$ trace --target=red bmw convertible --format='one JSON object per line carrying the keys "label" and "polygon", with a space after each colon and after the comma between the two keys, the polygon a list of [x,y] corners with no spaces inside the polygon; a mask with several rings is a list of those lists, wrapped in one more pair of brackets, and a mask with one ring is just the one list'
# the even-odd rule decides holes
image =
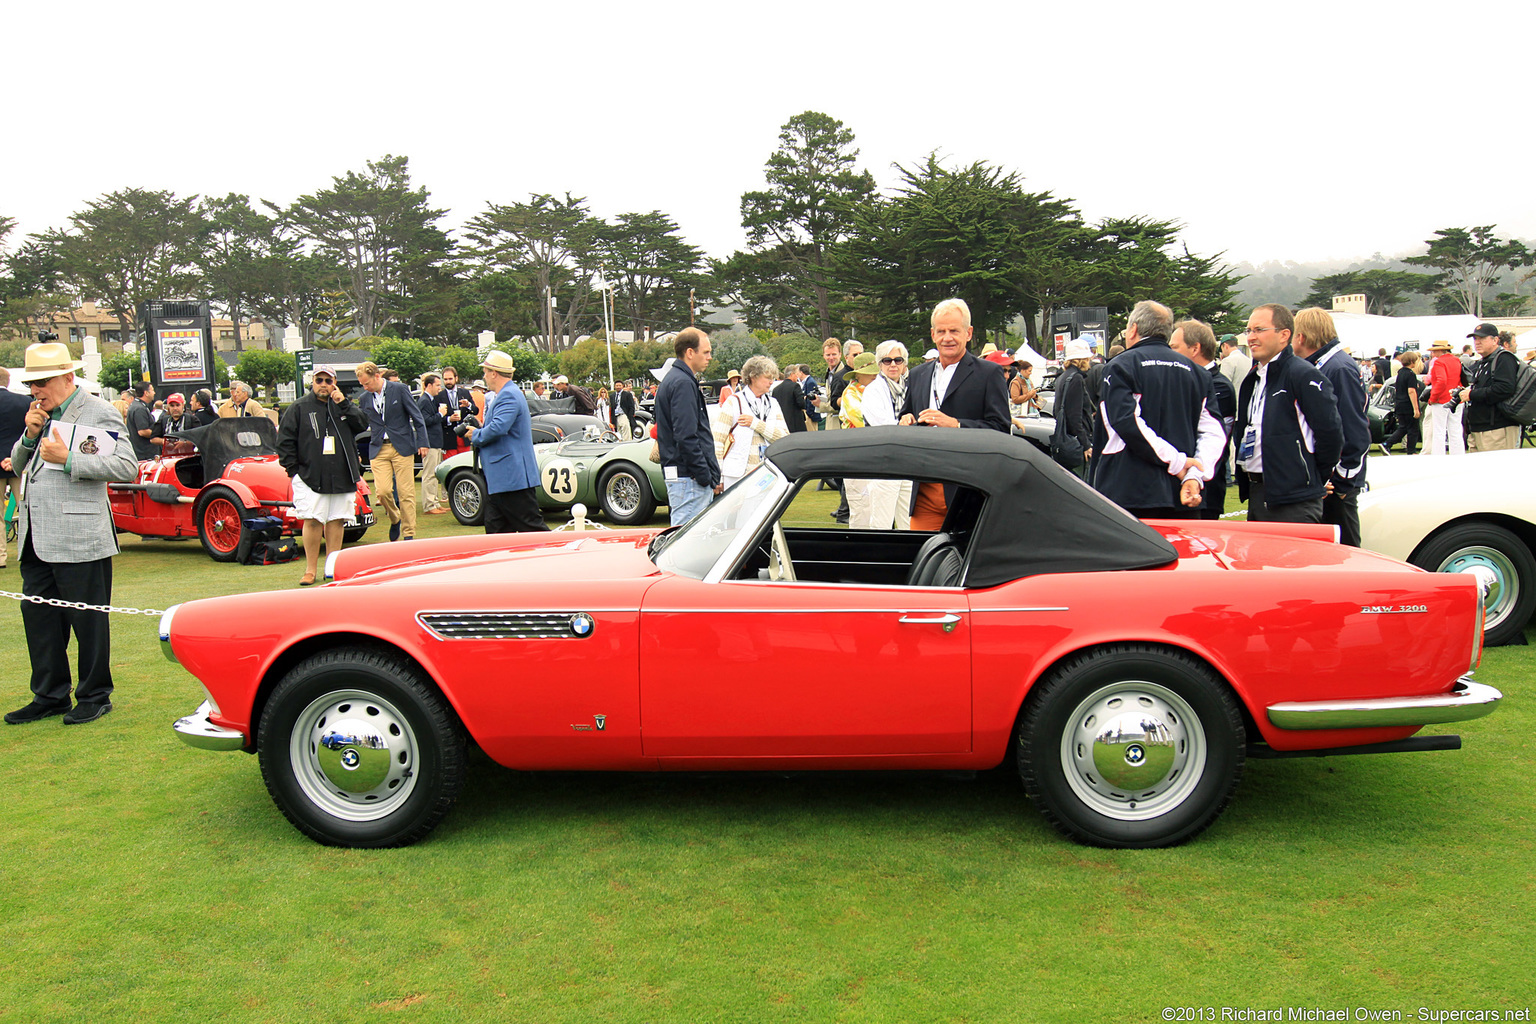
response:
{"label": "red bmw convertible", "polygon": [[[1212,522],[1138,522],[1021,440],[989,431],[895,427],[794,435],[770,446],[764,464],[679,529],[449,538],[344,551],[327,561],[328,586],[189,602],[166,611],[159,628],[166,654],[202,682],[208,699],[174,729],[193,748],[255,752],[274,802],[298,829],[322,843],[364,847],[404,845],[426,836],[455,803],[471,741],[504,766],[528,770],[974,770],[1014,765],[1036,806],[1068,837],[1104,847],[1161,847],[1189,839],[1213,822],[1235,793],[1246,758],[1456,749],[1459,736],[1414,737],[1421,728],[1489,714],[1502,696],[1469,676],[1480,660],[1485,582],[1473,574],[1435,574],[1337,543],[1331,528]],[[945,482],[950,492],[941,532],[855,531],[814,523],[805,502],[821,477],[879,477]]]}

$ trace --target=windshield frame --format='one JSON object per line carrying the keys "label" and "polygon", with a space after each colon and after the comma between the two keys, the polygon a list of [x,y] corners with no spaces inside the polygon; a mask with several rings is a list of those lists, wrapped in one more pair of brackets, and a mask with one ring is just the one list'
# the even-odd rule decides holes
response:
{"label": "windshield frame", "polygon": [[[775,518],[793,489],[793,481],[765,458],[760,464],[692,519],[678,528],[655,554],[653,560],[661,571],[707,583],[718,583],[762,533],[766,523]],[[735,533],[701,577],[692,571],[684,571],[678,564],[677,553],[707,542],[700,538],[717,525],[723,525],[733,512],[745,517],[739,520]],[[765,474],[770,481],[765,485],[762,478]]]}

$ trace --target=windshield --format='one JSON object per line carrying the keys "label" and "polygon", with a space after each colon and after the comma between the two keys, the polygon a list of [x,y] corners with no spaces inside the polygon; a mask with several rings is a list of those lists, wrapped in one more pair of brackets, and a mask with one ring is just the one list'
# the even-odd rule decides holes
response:
{"label": "windshield", "polygon": [[755,535],[761,525],[763,505],[774,503],[788,485],[788,481],[769,462],[765,462],[736,483],[701,513],[669,535],[655,557],[656,566],[664,571],[701,580],[745,531]]}

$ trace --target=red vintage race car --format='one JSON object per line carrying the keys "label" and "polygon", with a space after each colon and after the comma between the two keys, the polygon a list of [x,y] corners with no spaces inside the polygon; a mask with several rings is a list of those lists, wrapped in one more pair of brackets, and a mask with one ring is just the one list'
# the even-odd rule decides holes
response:
{"label": "red vintage race car", "polygon": [[[151,538],[198,537],[209,555],[217,561],[234,561],[240,556],[248,519],[271,517],[281,520],[281,536],[299,533],[303,522],[293,514],[292,481],[279,464],[275,447],[276,429],[266,417],[226,418],[170,436],[159,457],[141,462],[137,482],[108,484],[115,529]],[[373,521],[366,482],[358,481],[355,524],[344,529],[347,544],[361,538]]]}
{"label": "red vintage race car", "polygon": [[[1486,581],[1473,574],[1427,573],[1383,556],[1339,545],[1332,527],[1133,519],[1022,440],[990,431],[886,427],[794,435],[769,447],[764,463],[688,524],[675,529],[448,538],[349,550],[327,559],[328,585],[308,593],[261,593],[191,602],[166,611],[159,628],[166,653],[201,681],[209,699],[174,729],[192,747],[256,752],[272,798],[295,826],[320,842],[360,847],[403,845],[425,836],[455,802],[471,740],[502,765],[525,770],[974,770],[1013,765],[1044,815],[1074,840],[1111,847],[1159,847],[1187,840],[1212,823],[1235,792],[1246,758],[1459,748],[1459,736],[1414,737],[1421,727],[1488,715],[1502,695],[1470,678],[1481,652]],[[831,529],[808,484],[826,477],[913,479],[947,484],[948,515],[940,532]]]}

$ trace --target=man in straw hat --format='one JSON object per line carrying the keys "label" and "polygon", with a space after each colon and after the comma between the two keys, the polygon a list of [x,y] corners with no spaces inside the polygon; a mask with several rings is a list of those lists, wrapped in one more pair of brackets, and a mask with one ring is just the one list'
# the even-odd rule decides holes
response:
{"label": "man in straw hat", "polygon": [[[107,481],[131,482],[139,470],[123,419],[110,404],[85,392],[74,380],[80,364],[72,361],[66,344],[41,343],[28,346],[19,380],[29,385],[32,401],[22,434],[10,452],[13,470],[21,480],[17,516],[19,562],[23,594],[103,606],[111,600],[112,556],[118,552],[108,498]],[[104,611],[69,609],[26,601],[21,610],[32,669],[32,702],[4,716],[6,724],[23,724],[60,714],[69,725],[94,721],[110,711],[112,691],[108,614]],[[78,672],[73,709],[70,701],[71,677],[65,644],[72,629],[77,640]]]}
{"label": "man in straw hat", "polygon": [[509,387],[514,369],[512,357],[504,351],[492,350],[481,365],[486,388],[495,395],[482,428],[469,428],[470,441],[478,452],[487,490],[484,519],[485,533],[529,532],[547,530],[537,500],[538,466],[531,439],[531,421],[526,399],[516,386]]}

